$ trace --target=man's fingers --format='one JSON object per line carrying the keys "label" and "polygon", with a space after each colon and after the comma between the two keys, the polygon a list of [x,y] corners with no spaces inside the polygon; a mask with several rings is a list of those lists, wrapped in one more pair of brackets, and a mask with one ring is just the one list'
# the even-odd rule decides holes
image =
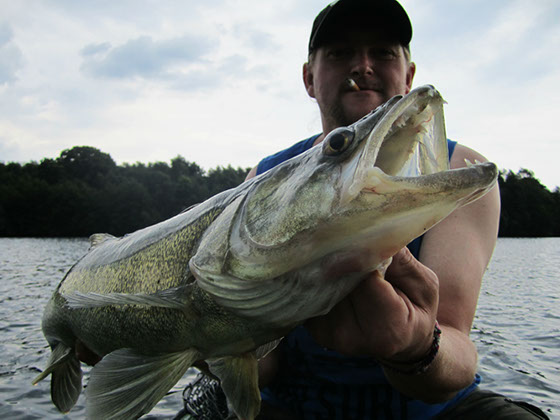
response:
{"label": "man's fingers", "polygon": [[372,315],[378,317],[381,313],[385,317],[389,314],[396,314],[402,311],[403,301],[401,297],[396,293],[393,285],[387,281],[380,272],[376,271],[369,275],[350,293],[350,298],[355,308],[359,308],[359,311],[364,314],[372,314],[368,317],[361,317],[358,321],[371,318]]}
{"label": "man's fingers", "polygon": [[439,285],[438,277],[433,271],[418,261],[410,252],[407,248],[403,248],[394,256],[392,264],[389,266],[385,275],[385,279],[409,298],[412,303],[422,308],[427,309],[437,304]]}
{"label": "man's fingers", "polygon": [[[401,297],[395,290],[391,284],[386,281],[380,273],[376,271],[370,274],[344,299],[335,306],[328,314],[308,320],[305,325],[315,340],[328,348],[333,349],[343,354],[356,355],[371,355],[379,346],[378,342],[387,342],[387,335],[393,335],[408,318],[409,310]],[[381,354],[386,353],[382,345]]]}
{"label": "man's fingers", "polygon": [[388,358],[407,350],[420,334],[423,343],[425,326],[430,324],[431,333],[438,303],[438,279],[434,272],[415,259],[407,249],[402,249],[393,258],[393,262],[384,276],[378,270],[366,276],[353,291],[326,315],[308,320],[305,325],[315,340],[322,345],[344,354],[357,355],[367,355],[380,358]]}

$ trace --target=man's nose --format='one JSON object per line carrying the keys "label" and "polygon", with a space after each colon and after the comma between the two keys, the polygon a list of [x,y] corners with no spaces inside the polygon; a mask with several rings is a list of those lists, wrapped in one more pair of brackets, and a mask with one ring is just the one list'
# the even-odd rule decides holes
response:
{"label": "man's nose", "polygon": [[352,64],[351,73],[354,74],[360,75],[365,74],[373,74],[375,66],[375,61],[368,53],[367,49],[361,49],[356,51],[352,58],[351,66]]}

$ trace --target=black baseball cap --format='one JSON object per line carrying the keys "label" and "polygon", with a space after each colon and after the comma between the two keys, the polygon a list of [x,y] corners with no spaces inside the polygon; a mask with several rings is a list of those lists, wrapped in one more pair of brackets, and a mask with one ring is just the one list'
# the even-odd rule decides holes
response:
{"label": "black baseball cap", "polygon": [[314,20],[308,47],[309,54],[326,42],[335,39],[337,34],[333,33],[332,24],[341,21],[339,20],[357,18],[371,20],[371,25],[383,25],[384,30],[388,31],[388,36],[393,36],[403,47],[408,47],[412,38],[412,26],[409,18],[403,7],[395,0],[338,0],[332,2],[320,12]]}

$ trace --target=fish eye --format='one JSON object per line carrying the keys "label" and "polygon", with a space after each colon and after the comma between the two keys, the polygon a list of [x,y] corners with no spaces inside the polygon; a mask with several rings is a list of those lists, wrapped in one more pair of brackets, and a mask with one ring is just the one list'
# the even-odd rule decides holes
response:
{"label": "fish eye", "polygon": [[353,138],[354,134],[351,130],[344,128],[338,129],[330,133],[327,137],[324,144],[323,151],[326,155],[332,156],[339,155],[347,149],[351,142]]}

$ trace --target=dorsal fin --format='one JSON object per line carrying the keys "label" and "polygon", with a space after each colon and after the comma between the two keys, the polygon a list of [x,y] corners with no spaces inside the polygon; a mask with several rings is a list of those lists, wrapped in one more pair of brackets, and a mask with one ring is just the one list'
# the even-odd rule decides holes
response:
{"label": "dorsal fin", "polygon": [[95,233],[97,234],[92,234],[89,238],[90,246],[90,250],[98,246],[107,241],[112,239],[116,239],[116,237],[112,235],[105,233]]}

